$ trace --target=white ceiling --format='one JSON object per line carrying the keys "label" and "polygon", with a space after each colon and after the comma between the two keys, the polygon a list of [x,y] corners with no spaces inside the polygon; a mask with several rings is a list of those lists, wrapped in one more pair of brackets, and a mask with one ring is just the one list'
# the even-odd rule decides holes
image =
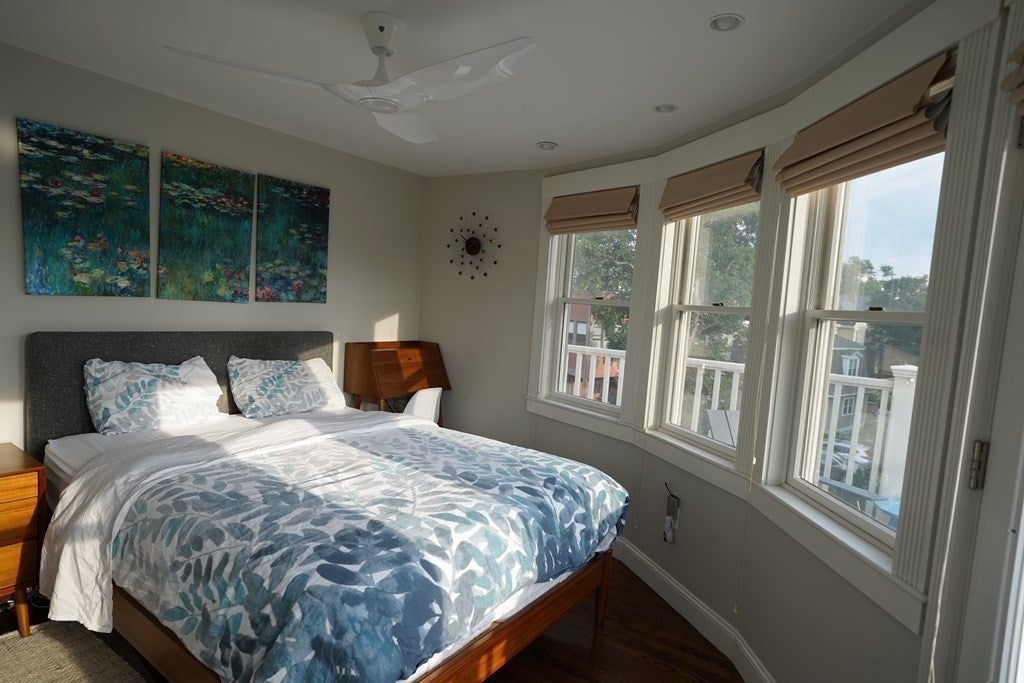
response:
{"label": "white ceiling", "polygon": [[[0,0],[0,41],[245,120],[425,176],[511,170],[564,168],[668,148],[700,132],[709,132],[780,103],[927,5],[928,0],[398,0]],[[388,66],[394,75],[520,36],[532,36],[540,49],[534,64],[525,74],[464,99],[424,104],[420,110],[441,140],[420,146],[397,139],[377,126],[370,115],[328,93],[190,59],[163,49],[166,44],[331,82],[350,82],[371,77],[377,65],[363,38],[359,17],[368,10],[387,11],[404,19],[408,34]],[[705,25],[710,16],[727,11],[745,15],[746,23],[731,33],[715,33]],[[559,150],[544,153],[533,146],[539,140],[557,140]],[[679,111],[665,115],[651,111],[657,103],[677,103]]]}

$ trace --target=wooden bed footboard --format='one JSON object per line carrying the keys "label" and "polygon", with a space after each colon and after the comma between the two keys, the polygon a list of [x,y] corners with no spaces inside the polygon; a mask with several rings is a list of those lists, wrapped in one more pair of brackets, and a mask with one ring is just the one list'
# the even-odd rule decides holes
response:
{"label": "wooden bed footboard", "polygon": [[[573,607],[596,591],[596,622],[599,627],[604,621],[611,569],[612,555],[610,550],[598,555],[585,566],[537,601],[505,621],[496,622],[488,629],[419,680],[424,683],[483,681],[539,636]],[[115,585],[113,604],[114,629],[158,672],[171,683],[220,680],[216,675],[185,648],[172,631],[162,624],[124,590]]]}

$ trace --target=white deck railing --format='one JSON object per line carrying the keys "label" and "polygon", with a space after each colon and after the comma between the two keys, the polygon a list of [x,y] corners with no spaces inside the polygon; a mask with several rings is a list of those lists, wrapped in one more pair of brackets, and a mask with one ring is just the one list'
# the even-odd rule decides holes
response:
{"label": "white deck railing", "polygon": [[[915,396],[914,387],[917,371],[916,366],[904,365],[890,368],[895,377],[888,379],[853,376],[836,373],[830,374],[829,392],[821,454],[824,477],[831,478],[831,467],[838,442],[844,442],[848,451],[842,478],[843,484],[852,485],[857,468],[868,471],[867,490],[882,497],[898,497],[905,462],[910,420]],[[702,359],[687,359],[687,390],[699,392],[680,409],[679,424],[697,433],[711,422],[701,420],[707,411],[738,411],[741,405],[744,364]],[[858,449],[870,450],[870,463],[857,463]],[[706,378],[710,372],[713,376],[708,390]],[[733,424],[737,421],[731,415],[728,421]]]}
{"label": "white deck railing", "polygon": [[[570,344],[567,348],[567,369],[561,376],[565,384],[561,391],[570,395],[621,407],[622,395],[620,389],[622,385],[625,363],[625,350],[606,349]],[[568,379],[570,368],[573,372],[573,380]],[[599,391],[596,379],[601,379]],[[612,391],[612,381],[613,377],[616,382]]]}
{"label": "white deck railing", "polygon": [[[837,442],[847,442],[849,452],[843,475],[845,484],[852,485],[857,466],[858,444],[871,451],[868,491],[884,494],[881,478],[890,470],[901,478],[914,395],[913,386],[917,370],[915,366],[893,366],[894,379],[879,379],[834,373],[830,375],[829,396],[821,455],[824,466],[823,476],[829,478]],[[744,365],[740,363],[693,358],[687,360],[686,389],[700,394],[680,403],[679,425],[697,433],[708,428],[707,411],[738,411],[741,405]],[[570,395],[621,407],[625,359],[625,351],[574,345],[567,345],[566,371],[561,374],[563,385],[560,390]]]}

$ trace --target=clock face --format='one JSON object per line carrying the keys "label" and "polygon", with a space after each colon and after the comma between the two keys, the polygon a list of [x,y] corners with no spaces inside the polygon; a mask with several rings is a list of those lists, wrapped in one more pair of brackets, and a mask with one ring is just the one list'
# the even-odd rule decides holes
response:
{"label": "clock face", "polygon": [[491,223],[489,216],[470,212],[471,214],[460,216],[455,227],[450,228],[450,237],[446,247],[450,257],[449,262],[456,267],[460,276],[465,275],[472,279],[487,277],[489,270],[498,264],[498,255],[501,245],[497,238],[498,228]]}

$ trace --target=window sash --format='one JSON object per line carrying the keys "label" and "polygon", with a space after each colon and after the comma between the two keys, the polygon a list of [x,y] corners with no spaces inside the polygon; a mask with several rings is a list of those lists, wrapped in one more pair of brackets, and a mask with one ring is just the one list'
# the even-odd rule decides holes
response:
{"label": "window sash", "polygon": [[[702,447],[728,460],[735,460],[739,430],[739,421],[734,422],[727,412],[718,428],[728,430],[731,435],[732,444],[708,436],[697,430],[701,420],[701,407],[706,397],[712,410],[740,411],[747,364],[692,357],[689,353],[689,327],[691,313],[707,312],[718,315],[730,315],[749,319],[749,308],[735,308],[677,305],[672,307],[674,311],[672,324],[673,348],[671,359],[670,376],[661,424],[663,430],[677,437],[695,442]],[[694,371],[692,404],[688,416],[685,409],[688,370],[691,366]],[[705,396],[703,387],[707,373],[711,374],[711,393]]]}
{"label": "window sash", "polygon": [[[566,401],[588,409],[617,414],[621,412],[621,405],[623,398],[623,382],[626,375],[626,351],[568,343],[571,306],[577,304],[600,306],[610,306],[602,300],[559,297],[560,336],[555,351],[557,357],[552,365],[556,374],[552,377],[551,392],[561,401]],[[567,381],[571,354],[576,354],[575,359],[577,371],[585,365],[597,369],[599,356],[604,358],[603,371],[589,376],[585,383],[576,385],[576,390],[590,396],[570,392]],[[593,398],[597,393],[597,381],[601,380],[601,395],[606,398],[610,390],[612,377],[611,372],[612,362],[616,357],[619,361],[615,372],[616,396],[614,401],[606,401]],[[613,307],[629,309],[629,302],[616,301]],[[585,360],[584,356],[592,357]]]}

